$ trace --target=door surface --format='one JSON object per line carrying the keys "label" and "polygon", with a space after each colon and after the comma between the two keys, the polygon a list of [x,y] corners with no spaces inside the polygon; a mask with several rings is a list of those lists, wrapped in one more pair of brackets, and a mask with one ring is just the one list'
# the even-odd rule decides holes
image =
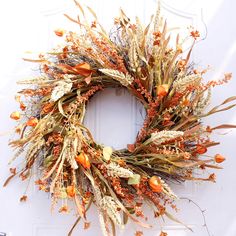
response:
{"label": "door surface", "polygon": [[[14,100],[14,94],[21,88],[15,84],[17,80],[30,77],[37,68],[33,65],[22,61],[21,57],[25,56],[24,52],[29,50],[36,53],[47,50],[61,42],[52,32],[57,28],[65,28],[78,31],[78,27],[64,18],[63,13],[75,16],[77,12],[72,1],[64,0],[12,0],[14,1],[0,1],[0,26],[1,31],[0,46],[0,109],[1,113],[0,118],[0,148],[0,186],[2,186],[9,173],[8,161],[13,156],[13,152],[7,145],[9,139],[15,136],[10,131],[14,126],[14,122],[9,119],[9,114],[17,109]],[[194,60],[200,68],[207,65],[211,67],[206,79],[217,79],[222,77],[225,72],[236,72],[236,36],[235,17],[236,2],[232,0],[188,0],[162,0],[162,14],[168,18],[168,24],[177,32],[175,27],[179,25],[184,32],[190,24],[200,30],[203,40],[197,43],[193,56]],[[6,232],[8,236],[66,236],[76,217],[72,214],[65,215],[50,211],[50,196],[39,191],[33,186],[34,178],[29,185],[15,178],[6,188],[0,188],[0,232]],[[227,161],[223,164],[224,170],[217,171],[217,184],[187,183],[183,185],[172,185],[175,192],[181,197],[189,198],[199,205],[204,212],[211,236],[236,236],[236,162],[235,153],[236,131],[220,131],[214,136],[214,140],[220,141],[221,145],[213,149],[210,154],[220,153],[227,157]],[[141,105],[123,89],[107,89],[101,93],[97,93],[89,103],[85,122],[98,142],[117,148],[122,148],[133,142],[138,131],[142,124],[145,113]],[[151,223],[155,226],[150,230],[142,230],[130,222],[124,230],[118,232],[119,236],[133,236],[137,230],[143,231],[144,235],[159,236],[161,227],[172,236],[208,236],[201,212],[197,206],[187,200],[180,200],[177,204],[180,210],[177,214],[178,218],[193,229],[194,233],[190,232],[180,225],[167,221],[151,220],[152,214],[147,212]],[[158,3],[153,0],[81,0],[81,3],[88,5],[96,11],[101,23],[108,29],[112,26],[113,18],[118,15],[119,6],[123,8],[133,20],[136,14],[146,23],[154,12]],[[88,215],[91,227],[84,232],[82,224],[79,224],[73,235],[101,236],[96,209],[92,207]],[[212,105],[216,105],[227,97],[236,95],[236,77],[230,83],[215,89],[212,98]],[[215,125],[225,123],[236,124],[236,109],[222,113],[219,117],[213,116],[203,121]],[[19,198],[28,187],[28,201],[24,203],[19,203]],[[16,166],[21,163],[20,157],[15,163]]]}

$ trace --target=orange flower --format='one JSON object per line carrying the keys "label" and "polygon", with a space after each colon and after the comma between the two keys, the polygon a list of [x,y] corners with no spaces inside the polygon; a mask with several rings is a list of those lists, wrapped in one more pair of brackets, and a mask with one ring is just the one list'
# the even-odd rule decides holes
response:
{"label": "orange flower", "polygon": [[168,92],[169,88],[168,84],[161,84],[163,85],[158,85],[157,88],[157,95],[163,97],[164,95],[165,97]]}
{"label": "orange flower", "polygon": [[221,156],[223,155],[217,154],[216,154],[214,158],[216,163],[221,163],[225,161],[225,157]]}
{"label": "orange flower", "polygon": [[74,186],[67,186],[67,187],[66,191],[68,196],[72,198],[75,197],[76,193],[75,188]]}
{"label": "orange flower", "polygon": [[149,185],[151,188],[153,192],[161,193],[163,189],[162,190],[162,185],[161,185],[159,177],[155,176],[152,176],[149,180]]}
{"label": "orange flower", "polygon": [[85,168],[88,169],[90,169],[90,165],[91,166],[88,156],[84,153],[82,151],[77,157],[76,155],[75,160]]}
{"label": "orange flower", "polygon": [[38,119],[34,117],[32,117],[27,121],[26,125],[28,126],[35,127],[38,123]]}
{"label": "orange flower", "polygon": [[62,29],[56,29],[54,32],[57,36],[62,37],[64,35],[65,31]]}
{"label": "orange flower", "polygon": [[10,116],[11,119],[15,120],[19,120],[21,117],[20,113],[16,111],[14,112],[12,112]]}

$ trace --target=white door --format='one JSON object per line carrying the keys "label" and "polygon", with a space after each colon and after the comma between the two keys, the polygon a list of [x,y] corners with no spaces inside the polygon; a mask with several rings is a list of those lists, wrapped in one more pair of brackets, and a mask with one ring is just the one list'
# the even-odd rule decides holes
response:
{"label": "white door", "polygon": [[[53,30],[57,28],[70,28],[76,30],[76,26],[63,17],[63,13],[75,15],[77,10],[73,5],[73,1],[61,0],[30,0],[12,1],[0,2],[0,26],[1,31],[0,44],[0,109],[1,113],[0,132],[8,135],[1,137],[0,174],[0,186],[2,186],[9,173],[9,168],[7,164],[13,153],[7,145],[8,139],[14,135],[8,132],[15,124],[8,118],[10,113],[17,108],[13,96],[20,87],[14,83],[18,80],[32,75],[32,65],[21,61],[22,53],[27,50],[38,52],[49,49],[61,41],[53,35]],[[221,78],[224,72],[236,72],[236,36],[235,17],[236,2],[232,0],[188,0],[162,0],[163,14],[168,17],[169,25],[186,27],[192,25],[198,28],[206,39],[198,43],[194,52],[194,61],[201,66],[211,65],[211,71],[206,75],[206,79],[214,79]],[[212,150],[212,154],[220,152],[227,157],[223,170],[217,172],[217,184],[212,184],[196,183],[198,184],[187,183],[181,186],[173,185],[173,188],[180,197],[190,198],[205,210],[205,215],[210,234],[216,236],[236,236],[236,170],[235,148],[236,131],[228,131],[226,136],[222,130],[214,138],[222,143],[221,145]],[[28,200],[25,204],[18,201],[28,185],[15,178],[6,188],[0,188],[0,232],[5,232],[7,236],[66,236],[75,219],[74,215],[64,215],[50,212],[50,199],[48,195],[35,189],[31,183],[28,195]],[[144,114],[139,104],[124,90],[105,89],[105,91],[95,96],[89,104],[86,122],[97,141],[117,148],[121,148],[134,141],[135,136],[141,125]],[[194,229],[194,233],[189,232],[182,226],[168,221],[164,224],[156,220],[151,220],[154,226],[151,230],[140,229],[130,221],[125,230],[118,232],[119,236],[125,235],[130,236],[139,230],[150,236],[158,236],[160,232],[160,224],[164,225],[163,230],[168,232],[170,236],[208,236],[204,223],[201,212],[196,205],[185,200],[181,200],[177,204],[180,210],[177,217]],[[156,8],[156,1],[152,0],[80,0],[90,6],[97,12],[101,22],[108,28],[112,25],[113,19],[118,13],[119,7],[123,8],[131,18],[137,15],[146,23]],[[92,226],[84,232],[83,225],[79,224],[73,235],[82,235],[87,236],[102,235],[98,223],[96,209],[92,207],[88,216]],[[215,89],[212,99],[212,104],[217,104],[226,97],[236,95],[236,77],[230,83]],[[223,113],[219,116],[210,117],[206,121],[213,125],[224,123],[236,123],[236,110]],[[148,217],[152,219],[152,213]],[[16,163],[20,163],[19,158]]]}

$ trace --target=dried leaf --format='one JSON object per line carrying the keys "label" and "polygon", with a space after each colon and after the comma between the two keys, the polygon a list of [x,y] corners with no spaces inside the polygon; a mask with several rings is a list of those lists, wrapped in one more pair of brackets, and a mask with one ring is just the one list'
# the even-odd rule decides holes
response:
{"label": "dried leaf", "polygon": [[3,187],[6,187],[10,181],[16,174],[12,174],[10,177],[9,176],[5,182],[4,181]]}
{"label": "dried leaf", "polygon": [[103,148],[103,158],[105,161],[109,161],[113,151],[111,147],[107,146]]}
{"label": "dried leaf", "polygon": [[136,185],[140,183],[141,176],[138,174],[134,174],[133,176],[128,179],[128,184],[131,185]]}
{"label": "dried leaf", "polygon": [[224,124],[211,128],[210,129],[210,130],[223,129],[227,129],[236,128],[236,125]]}
{"label": "dried leaf", "polygon": [[176,218],[171,214],[165,211],[165,213],[164,214],[171,220],[184,226],[188,229],[193,232],[193,231],[190,227],[183,223],[179,220]]}

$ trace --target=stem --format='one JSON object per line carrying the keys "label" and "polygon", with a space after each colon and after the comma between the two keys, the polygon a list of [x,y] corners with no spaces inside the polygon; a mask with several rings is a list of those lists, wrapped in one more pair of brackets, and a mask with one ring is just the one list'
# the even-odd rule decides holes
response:
{"label": "stem", "polygon": [[204,223],[203,228],[204,226],[208,235],[209,236],[211,236],[209,229],[207,225],[205,214],[205,210],[202,210],[202,209],[197,203],[190,199],[185,197],[181,197],[180,199],[182,200],[186,200],[190,202],[188,203],[191,203],[197,207],[201,212],[203,219]]}

